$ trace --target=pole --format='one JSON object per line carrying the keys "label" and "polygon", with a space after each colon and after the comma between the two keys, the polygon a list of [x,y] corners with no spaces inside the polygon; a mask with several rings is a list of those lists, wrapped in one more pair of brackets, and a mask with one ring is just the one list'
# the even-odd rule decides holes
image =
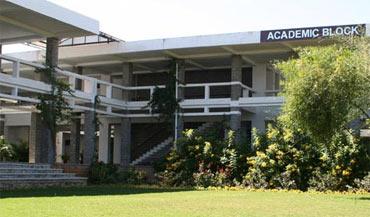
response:
{"label": "pole", "polygon": [[[175,134],[174,132],[175,137],[174,140],[176,145],[176,141],[178,137],[178,112],[176,109],[175,116]],[[175,92],[176,101],[178,98],[178,67],[179,69],[178,64],[178,62],[176,62],[176,78],[175,89],[176,87]]]}

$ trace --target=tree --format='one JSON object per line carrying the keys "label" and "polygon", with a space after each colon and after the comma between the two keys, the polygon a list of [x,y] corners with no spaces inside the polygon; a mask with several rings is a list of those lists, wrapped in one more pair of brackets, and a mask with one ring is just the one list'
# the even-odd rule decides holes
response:
{"label": "tree", "polygon": [[165,122],[170,124],[172,130],[174,127],[174,117],[175,113],[179,111],[179,105],[180,99],[176,99],[176,84],[178,81],[176,77],[176,60],[172,60],[169,67],[169,71],[166,74],[166,83],[164,88],[156,87],[147,106],[151,108],[153,113],[157,113],[161,116],[158,117]]}
{"label": "tree", "polygon": [[282,120],[292,127],[301,129],[308,133],[314,139],[318,142],[328,143],[336,133],[344,130],[348,130],[350,121],[357,118],[362,115],[369,118],[367,113],[370,107],[370,47],[369,38],[363,37],[354,37],[350,38],[336,38],[332,39],[335,43],[319,47],[308,47],[300,48],[296,50],[298,57],[277,63],[276,67],[281,71],[284,78],[282,95],[285,97],[286,102],[283,108]]}

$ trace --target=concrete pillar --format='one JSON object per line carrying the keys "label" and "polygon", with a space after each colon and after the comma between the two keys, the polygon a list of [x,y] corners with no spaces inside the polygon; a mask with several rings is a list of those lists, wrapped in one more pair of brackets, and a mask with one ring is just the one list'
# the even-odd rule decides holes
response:
{"label": "concrete pillar", "polygon": [[[77,117],[72,118],[70,132],[71,130],[70,139],[70,153],[69,151],[70,159],[70,163],[73,164],[80,164],[80,159],[81,139],[81,134],[80,136],[81,128],[81,118],[80,120],[81,113],[75,113],[73,114]],[[83,84],[82,80],[78,79],[76,79],[75,84],[75,89],[78,90],[83,90]],[[76,73],[82,75],[83,71],[83,67],[77,67],[73,69]]]}
{"label": "concrete pillar", "polygon": [[[2,61],[0,58],[0,73],[2,73]],[[0,56],[2,53],[2,44],[0,44]]]}
{"label": "concrete pillar", "polygon": [[101,162],[108,163],[109,147],[109,133],[109,123],[107,119],[105,118],[100,118],[99,121],[100,121],[99,132],[99,140],[98,157],[98,161]]}
{"label": "concrete pillar", "polygon": [[[100,80],[105,81],[111,83],[111,75],[107,75],[105,74],[100,76]],[[105,96],[106,96],[107,92],[107,88],[106,90],[105,86],[101,86],[100,89],[100,95]]]}
{"label": "concrete pillar", "polygon": [[[78,90],[83,90],[83,84],[82,80],[78,79],[76,79],[75,84],[75,89]],[[74,71],[76,71],[74,72],[80,75],[82,75],[83,71],[83,67],[78,66],[80,67],[76,67]]]}
{"label": "concrete pillar", "polygon": [[[234,55],[232,56],[231,71],[231,79],[232,83],[233,81],[242,82],[242,65],[243,61],[240,55]],[[231,92],[231,100],[239,100],[239,99],[241,96],[241,90],[242,90],[240,85],[232,85]]]}
{"label": "concrete pillar", "polygon": [[[178,59],[176,61],[178,73],[177,71],[177,78],[179,85],[183,85],[186,84],[185,81],[186,68],[185,65],[185,60]],[[184,129],[184,126],[183,117],[178,114],[177,115],[177,121],[175,121],[176,126],[175,127],[176,132],[175,135],[177,138],[174,139],[178,139],[182,137],[182,133]],[[177,98],[181,100],[184,100],[185,88],[181,87],[178,87],[177,92]],[[177,113],[181,113],[181,111],[180,111]]]}
{"label": "concrete pillar", "polygon": [[266,64],[257,64],[257,65],[253,67],[253,79],[252,81],[254,90],[257,92],[252,95],[258,97],[265,96],[266,87],[267,83],[267,76],[266,72],[267,66]]}
{"label": "concrete pillar", "polygon": [[[55,163],[56,151],[55,142],[57,141],[52,141],[54,136],[49,128],[46,123],[44,123],[40,113],[34,113],[31,121],[30,134],[29,158],[31,163],[47,163],[51,164]],[[56,67],[58,64],[58,48],[59,42],[58,38],[47,38],[46,51],[46,65],[52,67]],[[43,81],[49,83],[47,76],[42,73],[37,74],[38,80]]]}
{"label": "concrete pillar", "polygon": [[51,67],[56,67],[58,64],[58,53],[59,39],[57,38],[47,38],[46,55],[46,65],[47,65]]}
{"label": "concrete pillar", "polygon": [[121,142],[121,166],[126,167],[127,167],[130,165],[131,159],[131,120],[128,118],[122,118],[120,127],[118,128],[120,136]]}
{"label": "concrete pillar", "polygon": [[95,116],[93,111],[85,111],[84,114],[84,141],[83,160],[83,164],[84,164],[88,165],[92,163],[95,156],[95,143],[96,139],[95,130]]}
{"label": "concrete pillar", "polygon": [[[122,66],[122,85],[125,86],[130,86],[132,85],[133,77],[133,64],[131,63],[123,63]],[[123,100],[130,100],[130,91],[123,91]],[[133,93],[132,90],[131,93]]]}
{"label": "concrete pillar", "polygon": [[76,117],[71,120],[71,127],[70,132],[71,130],[70,139],[70,147],[69,151],[70,161],[71,164],[79,164],[80,162],[79,157],[80,159],[80,140],[81,122],[80,118]]}
{"label": "concrete pillar", "polygon": [[[185,61],[183,60],[176,60],[176,62],[178,66],[178,70],[177,77],[179,84],[185,84],[185,72],[186,74]],[[178,90],[178,99],[184,99],[184,88],[179,87]]]}
{"label": "concrete pillar", "polygon": [[[231,69],[231,81],[235,81],[242,82],[242,65],[243,61],[240,55],[234,55],[233,54],[231,64],[232,62]],[[230,129],[234,131],[235,131],[237,141],[240,137],[241,119],[241,114],[231,114],[230,117]],[[234,101],[238,101],[241,96],[242,92],[241,86],[239,85],[233,85],[231,89],[231,100]],[[231,107],[230,111],[235,112],[241,112],[239,107]]]}
{"label": "concrete pillar", "polygon": [[[5,123],[5,116],[0,114],[0,136],[2,136],[6,133],[4,131]],[[0,101],[0,105],[1,107],[1,103]]]}
{"label": "concrete pillar", "polygon": [[[29,135],[29,162],[32,163],[49,163],[49,157],[53,152],[51,151],[50,155],[49,154],[50,150],[49,149],[48,141],[50,144],[54,144],[54,142],[51,142],[51,133],[49,129],[46,125],[41,119],[41,115],[37,113],[32,113],[31,118],[31,125]],[[55,160],[55,155],[54,158]]]}
{"label": "concrete pillar", "polygon": [[59,132],[57,133],[56,134],[56,163],[63,163],[62,155],[68,155],[68,152],[67,154],[65,148],[64,144],[65,145],[63,141],[63,132]]}
{"label": "concrete pillar", "polygon": [[252,125],[252,128],[256,128],[259,132],[264,133],[266,130],[265,121],[263,116],[256,114],[255,114],[252,119],[251,121]]}
{"label": "concrete pillar", "polygon": [[[257,65],[253,67],[253,86],[256,92],[256,93],[253,94],[253,97],[262,97],[266,96],[265,92],[267,88],[267,87],[271,83],[267,80],[269,76],[267,72],[267,64],[257,64]],[[256,108],[255,114],[252,115],[251,120],[252,124],[252,128],[256,128],[257,129],[261,132],[265,132],[265,115],[261,109]]]}
{"label": "concrete pillar", "polygon": [[116,164],[120,164],[121,162],[121,139],[120,125],[115,125],[114,128],[114,136],[113,153],[113,163]]}
{"label": "concrete pillar", "polygon": [[176,126],[177,134],[177,138],[175,139],[178,139],[182,137],[182,134],[184,130],[184,125],[183,116],[179,115],[178,114],[177,128]]}
{"label": "concrete pillar", "polygon": [[3,131],[4,139],[7,141],[9,141],[9,135],[10,131],[9,127],[5,126],[5,123],[3,122],[4,123],[3,127]]}

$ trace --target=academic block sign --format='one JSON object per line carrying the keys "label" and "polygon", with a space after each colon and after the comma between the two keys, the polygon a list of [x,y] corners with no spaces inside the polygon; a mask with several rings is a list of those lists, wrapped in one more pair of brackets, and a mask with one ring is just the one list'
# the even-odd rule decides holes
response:
{"label": "academic block sign", "polygon": [[292,40],[300,40],[313,39],[322,37],[337,36],[341,35],[345,36],[349,36],[354,35],[356,36],[364,34],[366,28],[365,24],[355,25],[349,25],[333,26],[317,27],[301,28],[289,29],[275,30],[261,31],[261,36],[260,38],[261,42],[287,41]]}

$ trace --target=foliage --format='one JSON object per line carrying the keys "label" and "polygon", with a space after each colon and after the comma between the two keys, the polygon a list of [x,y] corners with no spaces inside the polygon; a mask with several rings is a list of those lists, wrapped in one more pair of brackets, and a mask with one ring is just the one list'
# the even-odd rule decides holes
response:
{"label": "foliage", "polygon": [[248,145],[236,143],[234,139],[234,132],[230,131],[228,137],[224,139],[224,128],[223,124],[216,124],[204,133],[193,130],[189,130],[185,131],[183,137],[176,142],[179,148],[170,152],[166,159],[165,166],[162,171],[157,172],[162,184],[173,186],[191,186],[196,185],[201,186],[218,185],[216,186],[229,185],[233,185],[242,180],[242,175],[246,170],[246,158],[248,151]]}
{"label": "foliage", "polygon": [[6,142],[4,138],[2,137],[0,137],[0,161],[10,161],[13,157],[15,153],[14,152],[13,145],[9,144],[11,143]]}
{"label": "foliage", "polygon": [[317,168],[310,181],[310,188],[317,190],[345,190],[350,186],[354,187],[354,180],[363,177],[370,169],[370,165],[369,163],[370,159],[369,152],[365,149],[370,145],[366,141],[360,140],[348,132],[345,132],[340,134],[336,134],[330,144],[322,148],[320,152],[320,166]]}
{"label": "foliage", "polygon": [[23,141],[18,144],[13,144],[14,156],[13,154],[12,160],[18,162],[28,162],[29,160],[29,144],[27,142]]}
{"label": "foliage", "polygon": [[361,178],[365,175],[366,171],[370,171],[369,159],[370,161],[369,153],[366,149],[369,144],[357,138],[349,132],[340,133],[336,134],[328,144],[324,145],[314,142],[312,138],[303,132],[296,130],[291,130],[278,121],[275,127],[269,126],[265,134],[255,134],[253,144],[256,150],[256,154],[248,158],[249,169],[244,181],[244,185],[254,188],[271,188],[308,190],[308,188],[320,191],[329,190],[345,190],[350,186],[354,186],[354,179]]}
{"label": "foliage", "polygon": [[265,134],[254,132],[254,138],[253,145],[256,151],[254,155],[248,158],[249,169],[244,181],[244,185],[254,188],[272,188],[295,189],[306,189],[308,185],[308,181],[313,169],[318,165],[319,155],[319,151],[317,147],[313,145],[311,139],[301,131],[293,131],[277,123],[276,127],[269,125],[266,133]]}
{"label": "foliage", "polygon": [[179,104],[180,100],[176,98],[176,83],[178,82],[176,76],[176,62],[177,61],[173,60],[170,65],[170,69],[167,73],[167,82],[165,88],[161,88],[157,87],[155,88],[150,100],[147,105],[151,108],[153,113],[160,113],[160,118],[167,122],[172,122],[174,115],[179,109]]}
{"label": "foliage", "polygon": [[348,128],[348,123],[361,115],[365,115],[370,107],[370,47],[369,38],[364,38],[354,38],[340,39],[335,44],[317,47],[308,47],[297,49],[298,58],[291,59],[287,61],[280,62],[276,64],[277,68],[281,71],[285,80],[283,83],[283,95],[286,100],[283,110],[283,119],[294,128],[299,128],[311,135],[311,137],[319,142],[328,143],[333,136],[344,129]]}
{"label": "foliage", "polygon": [[91,164],[89,170],[89,174],[88,179],[90,183],[100,184],[105,183],[109,183],[114,182],[116,174],[117,174],[118,168],[116,165],[110,164],[106,164],[102,162],[96,162]]}
{"label": "foliage", "polygon": [[358,179],[355,179],[355,183],[357,188],[361,190],[363,190],[369,192],[370,192],[370,171],[367,176],[365,176],[362,180]]}
{"label": "foliage", "polygon": [[102,162],[96,162],[92,164],[91,165],[89,169],[89,175],[88,180],[90,183],[97,184],[111,184],[115,183],[130,184],[141,184],[145,182],[145,174],[132,168],[129,168],[125,170],[120,170],[118,166],[113,164],[106,164]]}
{"label": "foliage", "polygon": [[70,159],[70,156],[66,154],[63,154],[60,156],[63,162],[64,163],[68,163]]}

